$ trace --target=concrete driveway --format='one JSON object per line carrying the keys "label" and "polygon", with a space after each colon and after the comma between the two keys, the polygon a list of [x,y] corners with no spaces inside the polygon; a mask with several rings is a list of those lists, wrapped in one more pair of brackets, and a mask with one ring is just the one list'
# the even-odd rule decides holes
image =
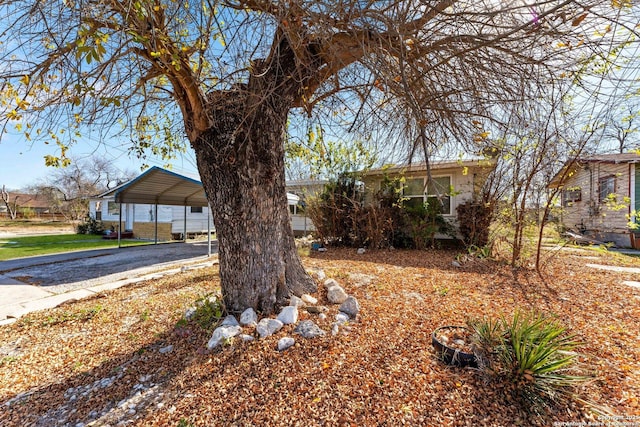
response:
{"label": "concrete driveway", "polygon": [[[157,275],[177,272],[184,268],[193,268],[212,265],[217,259],[217,255],[208,258],[208,242],[195,242],[193,243],[175,243],[73,252],[17,259],[0,262],[0,324],[16,319],[29,312],[46,308],[54,307],[65,301],[83,298],[108,289],[112,289]],[[212,254],[217,253],[217,240],[212,245]]]}

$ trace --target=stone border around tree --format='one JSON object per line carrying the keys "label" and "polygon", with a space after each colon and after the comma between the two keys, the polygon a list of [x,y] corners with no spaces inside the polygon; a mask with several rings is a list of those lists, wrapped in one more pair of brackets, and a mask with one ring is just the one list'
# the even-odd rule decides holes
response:
{"label": "stone border around tree", "polygon": [[[213,333],[207,344],[207,350],[219,349],[230,344],[236,339],[248,342],[258,339],[264,339],[278,333],[286,325],[295,325],[293,333],[305,339],[311,339],[328,334],[311,319],[299,321],[299,310],[303,309],[311,315],[316,315],[318,319],[325,320],[330,309],[323,305],[318,305],[318,299],[310,294],[298,296],[292,296],[288,306],[283,307],[276,318],[266,317],[259,320],[257,313],[251,308],[246,309],[238,318],[232,315],[225,317]],[[335,279],[329,278],[325,280],[326,276],[323,270],[316,270],[311,273],[317,281],[322,281],[326,289],[328,305],[338,306],[338,311],[332,324],[330,333],[333,337],[338,334],[341,328],[345,328],[347,323],[356,320],[360,311],[360,305],[356,298],[348,294],[344,289]],[[295,345],[295,337],[283,336],[277,342],[277,351],[283,351]],[[186,317],[194,308],[190,308],[185,315]]]}

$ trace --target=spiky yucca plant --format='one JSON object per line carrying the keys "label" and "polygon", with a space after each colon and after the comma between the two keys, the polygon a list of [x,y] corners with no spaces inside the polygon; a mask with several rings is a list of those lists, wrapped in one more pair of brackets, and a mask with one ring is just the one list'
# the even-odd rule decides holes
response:
{"label": "spiky yucca plant", "polygon": [[566,335],[566,328],[553,318],[539,313],[523,313],[517,310],[510,321],[504,318],[499,321],[493,320],[478,320],[468,322],[476,337],[477,348],[476,355],[479,360],[479,366],[490,374],[508,382],[511,390],[530,409],[537,412],[554,404],[575,397],[575,386],[588,380],[588,376],[576,374],[577,355],[574,351],[580,344],[573,335]]}

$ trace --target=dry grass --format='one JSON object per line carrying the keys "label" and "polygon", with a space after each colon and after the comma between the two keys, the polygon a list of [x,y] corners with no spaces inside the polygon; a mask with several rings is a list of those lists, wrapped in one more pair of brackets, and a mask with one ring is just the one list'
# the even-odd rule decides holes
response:
{"label": "dry grass", "polygon": [[[89,424],[112,425],[129,421],[132,425],[183,426],[270,425],[358,425],[450,425],[461,426],[550,425],[558,421],[598,421],[595,410],[580,403],[562,407],[542,418],[515,404],[507,387],[490,383],[476,370],[447,367],[435,358],[429,334],[438,326],[463,323],[469,317],[509,315],[518,307],[556,314],[567,328],[584,342],[581,359],[598,378],[586,385],[582,393],[602,411],[640,423],[640,351],[637,340],[640,329],[640,290],[620,284],[629,274],[587,269],[585,262],[609,262],[606,253],[585,261],[578,255],[569,255],[549,261],[544,281],[530,271],[513,272],[509,267],[489,261],[474,261],[456,269],[450,265],[456,253],[444,251],[382,251],[356,255],[353,250],[334,250],[303,259],[308,268],[321,268],[360,300],[361,315],[338,335],[307,340],[298,337],[294,347],[280,354],[275,348],[278,338],[293,332],[290,325],[275,336],[249,343],[236,342],[220,351],[208,352],[205,347],[211,332],[193,323],[178,323],[185,310],[195,299],[219,288],[217,273],[196,271],[133,285],[90,299],[34,314],[0,330],[0,424],[4,426]],[[84,395],[78,391],[74,401],[66,391],[112,377],[113,383]],[[334,305],[326,321],[310,314],[303,314],[329,332],[336,309]],[[370,284],[359,286],[351,274],[360,273],[374,276]],[[140,383],[152,388],[134,397]],[[173,351],[161,355],[159,349],[173,344]],[[322,289],[317,297],[326,302]]]}

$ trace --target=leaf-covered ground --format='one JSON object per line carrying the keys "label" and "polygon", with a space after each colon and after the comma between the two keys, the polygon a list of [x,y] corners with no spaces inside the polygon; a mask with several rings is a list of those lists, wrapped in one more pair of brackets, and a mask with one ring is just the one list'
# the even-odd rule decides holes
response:
{"label": "leaf-covered ground", "polygon": [[[321,268],[360,301],[361,315],[338,334],[307,340],[294,335],[290,325],[274,336],[248,343],[235,342],[220,351],[208,352],[205,346],[212,332],[193,322],[179,322],[185,311],[198,298],[218,288],[217,272],[197,270],[133,285],[50,310],[32,314],[11,325],[0,328],[0,426],[104,425],[209,426],[245,425],[352,426],[440,425],[475,426],[551,425],[555,422],[603,421],[592,407],[579,403],[557,406],[545,417],[533,415],[515,403],[506,385],[491,383],[477,370],[448,367],[437,360],[431,345],[431,332],[438,326],[463,323],[470,317],[510,315],[518,308],[554,314],[583,342],[581,361],[596,377],[582,388],[582,396],[614,420],[640,424],[640,289],[621,284],[625,280],[638,280],[633,274],[587,268],[585,263],[640,265],[639,259],[601,254],[559,253],[547,263],[544,281],[531,271],[514,271],[503,264],[475,259],[459,268],[452,266],[455,251],[374,251],[358,256],[354,250],[334,250],[303,259],[308,268]],[[301,311],[301,319],[312,319],[328,332],[337,310],[333,305],[326,320]],[[284,335],[296,336],[295,346],[279,354],[276,341]],[[317,297],[325,304],[326,291],[321,287]]]}

